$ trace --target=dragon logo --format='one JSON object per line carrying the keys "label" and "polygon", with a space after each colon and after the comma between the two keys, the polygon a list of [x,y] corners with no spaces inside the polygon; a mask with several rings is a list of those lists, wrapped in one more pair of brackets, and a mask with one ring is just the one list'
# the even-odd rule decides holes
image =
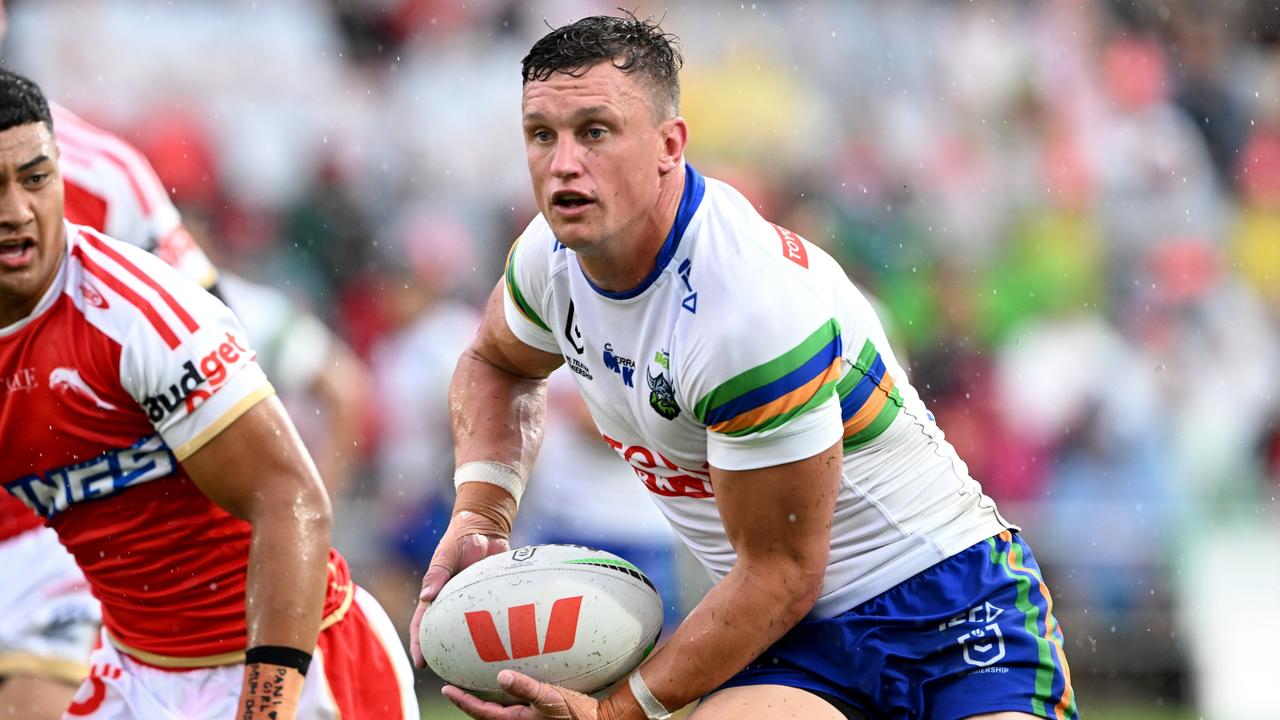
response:
{"label": "dragon logo", "polygon": [[680,410],[676,402],[674,388],[670,380],[661,372],[655,378],[646,367],[646,376],[650,391],[649,398],[650,405],[659,415],[668,420],[673,420],[679,415]]}
{"label": "dragon logo", "polygon": [[77,370],[72,368],[58,367],[53,369],[49,377],[49,385],[51,389],[58,390],[62,392],[73,392],[83,396],[95,404],[99,409],[108,410],[118,410],[115,406],[100,398],[94,390],[84,381]]}

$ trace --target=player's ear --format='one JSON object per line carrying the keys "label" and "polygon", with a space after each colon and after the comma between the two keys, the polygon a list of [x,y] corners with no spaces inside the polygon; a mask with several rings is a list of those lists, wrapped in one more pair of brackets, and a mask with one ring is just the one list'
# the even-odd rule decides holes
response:
{"label": "player's ear", "polygon": [[688,131],[686,122],[682,117],[676,116],[664,121],[660,127],[659,137],[662,144],[659,166],[660,173],[665,174],[679,166],[683,161],[683,154],[688,138]]}

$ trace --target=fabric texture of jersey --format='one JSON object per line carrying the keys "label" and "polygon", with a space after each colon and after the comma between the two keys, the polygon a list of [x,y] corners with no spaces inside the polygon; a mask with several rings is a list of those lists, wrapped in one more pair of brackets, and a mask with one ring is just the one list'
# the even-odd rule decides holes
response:
{"label": "fabric texture of jersey", "polygon": [[[354,603],[340,621],[321,632],[302,690],[297,717],[309,720],[417,720],[419,716],[411,669],[391,622],[370,594],[357,587]],[[68,720],[221,720],[236,717],[244,670],[241,664],[179,672],[162,670],[139,663],[105,643],[91,655],[91,671],[80,687],[64,718]]]}
{"label": "fabric texture of jersey", "polygon": [[0,591],[0,678],[17,674],[56,679],[68,683],[78,683],[88,672],[86,659],[95,642],[101,617],[99,606],[73,559],[60,544],[55,533],[49,528],[39,527],[15,537],[0,541],[0,553],[7,571]]}
{"label": "fabric texture of jersey", "polygon": [[830,558],[822,594],[811,615],[830,617],[872,597],[928,567],[1008,527],[946,441],[896,361],[870,304],[828,254],[791,232],[765,221],[739,192],[686,166],[686,180],[677,216],[650,276],[628,292],[607,292],[593,285],[573,252],[559,243],[544,218],[538,215],[513,246],[506,267],[505,317],[514,335],[531,346],[564,357],[605,440],[633,467],[683,540],[716,580],[728,573],[736,559],[715,505],[709,467],[742,471],[809,458],[839,441],[844,447],[844,473],[834,518]]}
{"label": "fabric texture of jersey", "polygon": [[[65,188],[65,216],[73,223],[91,227],[112,238],[152,252],[203,287],[209,287],[216,279],[216,272],[211,262],[182,226],[178,211],[150,164],[137,150],[116,136],[92,125],[63,107],[50,104],[60,154],[59,165]],[[42,520],[8,495],[0,494],[0,539],[15,536],[40,525]]]}
{"label": "fabric texture of jersey", "polygon": [[862,710],[869,719],[957,720],[977,714],[1014,711],[1057,720],[1075,720],[1078,716],[1060,629],[1052,612],[1052,601],[1028,545],[1006,530],[925,571],[889,591],[837,617],[803,621],[722,687],[762,684],[782,684],[832,695]]}
{"label": "fabric texture of jersey", "polygon": [[[31,378],[24,390],[0,395],[0,479],[10,493],[45,519],[73,555],[103,607],[103,623],[116,645],[137,658],[159,666],[202,666],[235,662],[245,647],[245,584],[251,527],[212,504],[178,465],[273,390],[256,363],[237,321],[226,307],[151,254],[70,223],[66,224],[66,253],[52,284],[29,317],[0,329],[0,374]],[[345,561],[335,553],[331,555],[326,615],[350,603],[352,587]]]}

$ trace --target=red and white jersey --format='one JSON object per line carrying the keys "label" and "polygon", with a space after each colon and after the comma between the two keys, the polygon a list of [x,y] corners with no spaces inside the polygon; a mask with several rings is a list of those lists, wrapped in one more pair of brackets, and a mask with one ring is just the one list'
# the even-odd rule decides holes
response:
{"label": "red and white jersey", "polygon": [[[274,390],[257,364],[238,321],[224,305],[151,254],[67,222],[67,249],[55,280],[29,317],[0,330],[0,375],[7,391],[0,395],[0,480],[9,492],[45,519],[76,559],[103,607],[104,626],[117,647],[144,662],[162,666],[194,667],[235,663],[245,649],[245,590],[251,527],[210,502],[178,464]],[[332,552],[326,616],[349,605],[352,591],[346,561]]]}
{"label": "red and white jersey", "polygon": [[[182,225],[179,213],[152,167],[141,153],[119,138],[90,124],[64,108],[51,104],[56,140],[60,150],[60,170],[63,177],[66,197],[65,215],[72,223],[89,226],[113,238],[152,252],[203,287],[211,287],[217,276],[214,266]],[[41,519],[9,496],[0,493],[0,541],[41,525]],[[22,387],[26,379],[18,378],[13,381],[14,388]],[[6,390],[0,385],[0,395]]]}
{"label": "red and white jersey", "polygon": [[178,211],[151,165],[141,153],[120,138],[92,125],[64,108],[51,104],[55,135],[60,153],[59,165],[66,191],[65,215],[69,221],[94,228],[113,238],[152,252],[203,287],[210,287],[216,278],[216,271],[212,263],[184,228]]}

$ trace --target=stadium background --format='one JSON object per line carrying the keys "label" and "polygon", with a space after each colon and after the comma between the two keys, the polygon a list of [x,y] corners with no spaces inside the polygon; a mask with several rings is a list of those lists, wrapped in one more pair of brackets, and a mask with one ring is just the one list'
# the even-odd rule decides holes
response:
{"label": "stadium background", "polygon": [[[882,305],[915,384],[975,474],[1036,547],[1056,597],[1083,713],[1097,718],[1265,717],[1280,635],[1280,506],[1280,13],[1271,2],[902,1],[898,2],[646,2],[628,6],[660,17],[684,41],[683,113],[692,126],[689,158],[703,173],[735,183],[771,218],[830,250]],[[370,363],[373,385],[395,383],[381,354],[405,328],[480,301],[496,279],[508,245],[533,213],[518,125],[520,57],[545,27],[614,8],[612,2],[479,0],[10,0],[5,63],[34,77],[52,98],[130,140],[148,155],[219,265],[284,290],[324,320]],[[447,501],[447,472],[391,473],[386,458],[412,451],[399,420],[413,396],[370,392],[362,441],[344,452],[354,481],[338,497],[338,542],[396,619],[406,617],[414,586],[388,559],[396,542],[427,559],[430,543],[406,528],[409,506]],[[443,437],[445,404],[425,389],[415,424],[425,448]],[[447,381],[448,350],[428,347],[416,368],[438,386]],[[639,483],[620,491],[640,499]]]}

